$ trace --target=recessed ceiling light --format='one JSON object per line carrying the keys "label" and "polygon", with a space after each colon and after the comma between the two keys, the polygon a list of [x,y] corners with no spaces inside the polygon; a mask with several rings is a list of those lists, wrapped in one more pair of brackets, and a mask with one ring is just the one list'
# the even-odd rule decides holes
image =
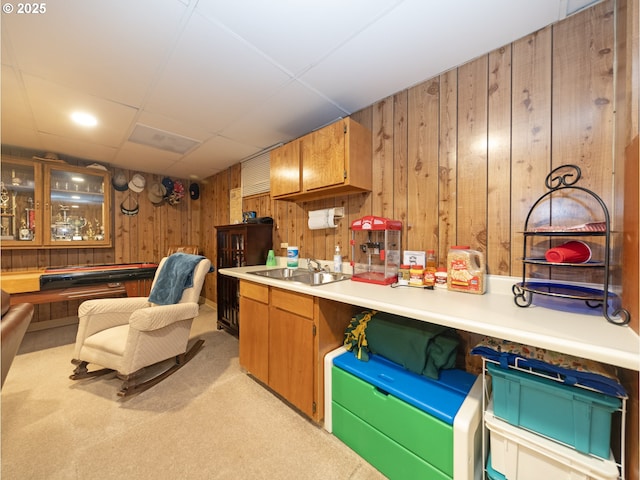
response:
{"label": "recessed ceiling light", "polygon": [[93,127],[97,125],[97,118],[94,116],[85,112],[74,112],[71,116],[72,120],[76,123],[82,126],[89,127]]}

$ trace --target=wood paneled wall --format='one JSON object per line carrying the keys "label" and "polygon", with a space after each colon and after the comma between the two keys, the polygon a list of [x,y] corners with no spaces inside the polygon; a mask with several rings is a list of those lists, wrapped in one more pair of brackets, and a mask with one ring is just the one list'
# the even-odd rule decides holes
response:
{"label": "wood paneled wall", "polygon": [[[613,2],[605,2],[436,77],[384,99],[352,116],[373,131],[373,192],[296,204],[280,201],[270,202],[267,197],[245,199],[245,207],[275,218],[274,246],[282,242],[299,245],[301,257],[332,258],[334,245],[340,244],[348,260],[349,223],[366,214],[403,220],[403,248],[415,250],[435,249],[442,260],[452,244],[466,244],[485,253],[489,273],[497,275],[521,275],[522,231],[529,208],[546,190],[544,179],[553,168],[569,162],[580,166],[584,175],[580,185],[591,189],[603,198],[610,209],[614,205],[612,144],[614,131],[614,45]],[[335,230],[308,230],[306,211],[333,206],[345,207],[346,215]]]}

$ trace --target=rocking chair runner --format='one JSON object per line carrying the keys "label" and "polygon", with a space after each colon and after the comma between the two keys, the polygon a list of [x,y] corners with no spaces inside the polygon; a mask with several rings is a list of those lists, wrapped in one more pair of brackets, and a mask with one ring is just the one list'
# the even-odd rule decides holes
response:
{"label": "rocking chair runner", "polygon": [[[192,273],[193,286],[185,288],[178,303],[169,305],[150,304],[148,297],[135,297],[84,301],[79,308],[79,324],[72,364],[77,365],[70,379],[75,380],[94,377],[115,371],[123,383],[118,396],[128,396],[145,390],[172,374],[193,358],[202,346],[204,340],[198,340],[187,350],[191,325],[199,310],[198,301],[204,280],[211,267],[210,261],[202,256]],[[145,368],[162,362],[175,356],[173,364],[163,372],[149,379],[144,379]],[[160,261],[152,286],[152,291],[166,266],[167,256]],[[90,371],[87,367],[89,362],[106,368]]]}

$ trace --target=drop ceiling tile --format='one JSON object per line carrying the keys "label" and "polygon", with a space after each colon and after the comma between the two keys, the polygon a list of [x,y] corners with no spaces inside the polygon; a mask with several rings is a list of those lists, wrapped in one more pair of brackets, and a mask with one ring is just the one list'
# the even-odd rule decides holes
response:
{"label": "drop ceiling tile", "polygon": [[347,116],[349,112],[340,109],[327,100],[297,81],[292,81],[264,103],[259,105],[253,110],[221,132],[226,137],[238,139],[251,138],[253,142],[263,149],[280,142],[286,142],[303,135],[320,126],[340,117]]}
{"label": "drop ceiling tile", "polygon": [[97,144],[83,139],[63,137],[47,133],[40,132],[39,137],[41,140],[42,148],[47,152],[52,152],[59,153],[60,158],[72,157],[101,162],[110,163],[116,153],[116,148]]}
{"label": "drop ceiling tile", "polygon": [[[111,147],[118,147],[124,140],[129,129],[137,114],[137,110],[108,100],[85,94],[33,76],[23,75],[23,79],[28,93],[29,101],[36,119],[36,125],[39,131],[59,136]],[[94,115],[98,118],[98,125],[93,128],[83,128],[76,125],[70,119],[71,113],[78,110],[85,111]]]}
{"label": "drop ceiling tile", "polygon": [[202,141],[213,136],[212,132],[209,132],[195,125],[172,118],[146,111],[142,111],[138,117],[136,123],[141,124],[178,135],[183,136],[197,140]]}
{"label": "drop ceiling tile", "polygon": [[2,65],[7,65],[14,66],[13,53],[10,47],[11,39],[8,34],[6,29],[2,28],[0,31],[0,36],[1,40],[0,45],[0,58]]}
{"label": "drop ceiling tile", "polygon": [[262,150],[254,146],[248,145],[220,136],[217,136],[204,143],[198,148],[184,157],[173,167],[184,175],[188,171],[191,177],[200,179],[205,178],[225,169]]}
{"label": "drop ceiling tile", "polygon": [[[126,169],[143,172],[154,173],[162,173],[179,159],[180,155],[175,153],[169,152],[138,144],[131,142],[126,142],[118,151],[111,163],[116,166]],[[182,172],[183,176],[186,172]]]}
{"label": "drop ceiling tile", "polygon": [[129,105],[140,105],[159,66],[164,62],[179,30],[187,8],[177,1],[158,2],[154,0],[111,0],[107,2],[78,0],[66,0],[62,2],[47,3],[47,13],[39,15],[2,15],[2,28],[8,30],[18,66],[23,71],[91,94],[98,95]]}
{"label": "drop ceiling tile", "polygon": [[[303,75],[301,79],[326,95],[347,110],[353,111],[376,102],[382,98],[416,84],[506,44],[525,34],[544,27],[558,18],[558,0],[542,0],[538,2],[513,2],[509,0],[460,0],[456,3],[455,16],[448,3],[417,0],[405,0],[404,2]],[[423,62],[419,52],[425,52]]]}
{"label": "drop ceiling tile", "polygon": [[292,74],[296,74],[306,69],[343,43],[360,30],[399,3],[402,0],[351,0],[347,2],[343,0],[306,0],[302,2],[280,1],[246,0],[223,2],[212,0],[199,0],[197,10],[209,18],[217,20],[240,37],[253,45]]}
{"label": "drop ceiling tile", "polygon": [[42,144],[41,140],[34,130],[30,128],[22,128],[13,124],[3,116],[2,119],[1,129],[2,133],[2,144],[3,146],[7,145],[21,147],[29,149],[39,150],[44,148]]}
{"label": "drop ceiling tile", "polygon": [[191,18],[187,27],[150,96],[145,108],[149,112],[176,119],[212,132],[216,132],[251,108],[287,81],[290,77],[241,40],[196,13]]}
{"label": "drop ceiling tile", "polygon": [[25,97],[25,93],[15,69],[3,63],[1,73],[1,93],[2,115],[2,143],[11,143],[11,136],[9,130],[5,131],[6,128],[16,127],[22,129],[34,129],[33,116]]}

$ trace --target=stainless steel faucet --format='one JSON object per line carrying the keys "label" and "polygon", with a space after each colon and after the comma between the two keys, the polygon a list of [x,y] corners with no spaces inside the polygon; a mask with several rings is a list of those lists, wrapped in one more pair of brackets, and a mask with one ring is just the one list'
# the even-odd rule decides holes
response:
{"label": "stainless steel faucet", "polygon": [[[307,262],[308,270],[312,272],[317,272],[322,271],[322,268],[320,262],[311,257],[310,257]],[[317,266],[313,267],[311,266],[313,262]]]}

